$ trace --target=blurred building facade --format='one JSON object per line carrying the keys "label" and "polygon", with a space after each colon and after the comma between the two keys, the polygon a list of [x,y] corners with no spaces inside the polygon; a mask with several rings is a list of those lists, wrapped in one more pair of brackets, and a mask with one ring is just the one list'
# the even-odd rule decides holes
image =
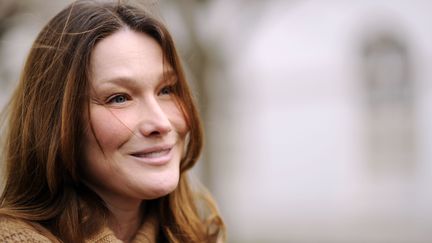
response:
{"label": "blurred building facade", "polygon": [[[161,14],[174,34],[201,104],[207,135],[206,149],[200,167],[195,171],[215,195],[228,227],[229,242],[358,243],[427,243],[432,239],[432,163],[432,39],[432,3],[420,0],[345,1],[215,0],[179,0],[175,1],[160,1]],[[69,1],[49,1],[52,5],[29,0],[9,8],[13,13],[2,19],[0,47],[0,101],[4,103],[13,88],[26,53],[35,35],[48,18]]]}

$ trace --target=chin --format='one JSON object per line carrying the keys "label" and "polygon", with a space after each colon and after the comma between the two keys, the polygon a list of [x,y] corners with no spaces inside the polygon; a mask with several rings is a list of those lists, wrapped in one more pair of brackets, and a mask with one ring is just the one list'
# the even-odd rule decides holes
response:
{"label": "chin", "polygon": [[149,200],[154,199],[156,199],[167,195],[174,191],[177,188],[178,184],[178,178],[177,180],[167,181],[166,181],[162,184],[155,185],[153,188],[149,188],[149,189],[146,194],[147,194]]}

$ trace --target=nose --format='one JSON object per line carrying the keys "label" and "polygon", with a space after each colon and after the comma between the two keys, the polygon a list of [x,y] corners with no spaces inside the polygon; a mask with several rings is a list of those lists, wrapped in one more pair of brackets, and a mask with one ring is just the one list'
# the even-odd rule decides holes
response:
{"label": "nose", "polygon": [[172,129],[171,123],[167,114],[160,105],[156,99],[149,99],[143,103],[145,104],[140,105],[140,114],[141,116],[138,127],[139,131],[143,136],[148,137],[154,137],[161,136],[170,132]]}

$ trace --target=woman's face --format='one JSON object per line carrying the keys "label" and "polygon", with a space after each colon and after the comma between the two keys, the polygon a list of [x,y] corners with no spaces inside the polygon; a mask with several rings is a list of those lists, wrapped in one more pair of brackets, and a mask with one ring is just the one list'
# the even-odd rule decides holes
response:
{"label": "woman's face", "polygon": [[162,50],[158,43],[148,35],[124,29],[102,40],[96,45],[91,57],[90,81],[91,85],[89,112],[89,126],[85,134],[85,144],[84,151],[85,159],[83,167],[86,183],[103,198],[108,197],[114,199],[153,199],[166,195],[176,188],[179,178],[179,165],[183,154],[185,139],[188,129],[184,117],[175,100],[175,96],[172,92],[177,80],[172,69],[166,63],[164,68]]}

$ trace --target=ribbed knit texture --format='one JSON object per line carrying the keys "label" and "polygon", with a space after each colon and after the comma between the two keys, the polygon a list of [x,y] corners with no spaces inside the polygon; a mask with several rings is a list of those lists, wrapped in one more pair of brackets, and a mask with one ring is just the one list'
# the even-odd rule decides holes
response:
{"label": "ribbed knit texture", "polygon": [[[11,243],[50,243],[51,241],[47,238],[39,233],[36,229],[29,225],[24,222],[4,217],[0,217],[0,242]],[[156,221],[151,221],[144,224],[137,233],[134,240],[131,242],[136,243],[152,243],[156,242],[156,224],[153,223]],[[91,238],[86,240],[87,243],[121,243],[122,241],[116,238],[113,232],[108,228],[103,228],[102,231]]]}
{"label": "ribbed knit texture", "polygon": [[19,221],[6,218],[2,217],[0,220],[0,242],[14,243],[29,242],[39,242],[43,243],[46,242],[50,242],[50,240],[40,234],[34,229],[31,226]]}

